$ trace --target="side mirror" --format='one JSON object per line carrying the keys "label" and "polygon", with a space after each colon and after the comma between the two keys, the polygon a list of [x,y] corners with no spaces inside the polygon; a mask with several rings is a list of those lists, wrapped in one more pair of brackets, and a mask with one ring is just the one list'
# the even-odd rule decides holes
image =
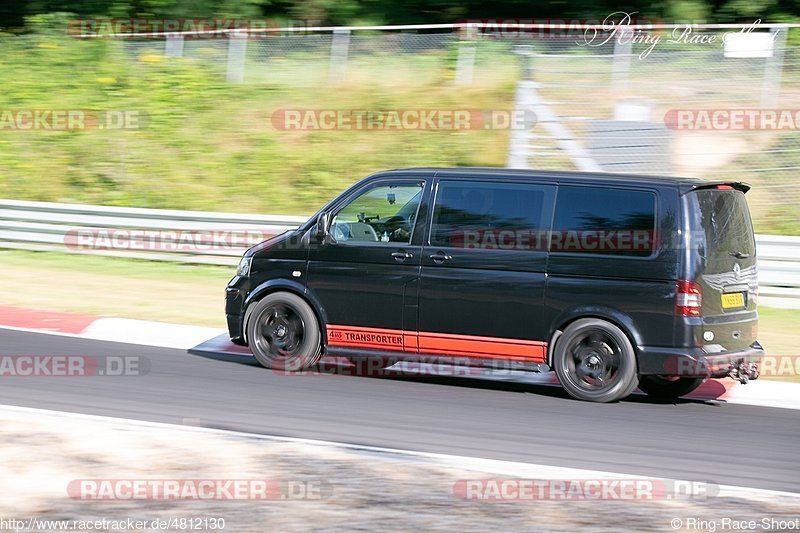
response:
{"label": "side mirror", "polygon": [[324,241],[329,234],[330,217],[330,213],[324,212],[320,214],[316,223],[314,235],[319,242]]}

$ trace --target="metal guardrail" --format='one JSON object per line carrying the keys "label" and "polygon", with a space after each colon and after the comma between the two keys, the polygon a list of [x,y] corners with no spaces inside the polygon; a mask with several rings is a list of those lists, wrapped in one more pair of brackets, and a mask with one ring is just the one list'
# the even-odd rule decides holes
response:
{"label": "metal guardrail", "polygon": [[790,236],[764,235],[756,235],[759,273],[759,302],[763,305],[787,308],[800,308],[800,237]]}
{"label": "metal guardrail", "polygon": [[266,215],[257,215],[99,206],[7,200],[0,200],[0,248],[81,253],[110,256],[216,265],[235,265],[244,251],[251,246],[269,237],[296,227],[305,221],[306,217]]}
{"label": "metal guardrail", "polygon": [[[307,218],[292,216],[259,215],[99,206],[6,200],[0,200],[0,248],[80,253],[214,265],[235,265],[244,251],[253,244],[301,224]],[[765,235],[757,235],[759,265],[760,303],[771,306],[800,308],[800,237]]]}

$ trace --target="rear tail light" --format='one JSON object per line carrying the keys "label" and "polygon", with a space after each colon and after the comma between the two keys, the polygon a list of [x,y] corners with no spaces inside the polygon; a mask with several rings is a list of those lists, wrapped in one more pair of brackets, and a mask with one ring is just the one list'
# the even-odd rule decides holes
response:
{"label": "rear tail light", "polygon": [[676,310],[676,314],[680,316],[700,316],[701,310],[702,299],[700,286],[696,282],[685,280],[679,280],[677,287]]}

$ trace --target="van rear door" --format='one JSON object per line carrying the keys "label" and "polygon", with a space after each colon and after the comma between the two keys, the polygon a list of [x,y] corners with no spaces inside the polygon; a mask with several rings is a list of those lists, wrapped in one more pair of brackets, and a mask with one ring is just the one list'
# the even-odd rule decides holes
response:
{"label": "van rear door", "polygon": [[689,279],[694,281],[700,288],[704,343],[707,351],[724,352],[745,349],[756,340],[757,330],[756,300],[758,290],[756,248],[750,216],[745,198],[746,187],[741,188],[730,185],[716,185],[711,187],[694,189],[684,196],[690,225],[692,245],[689,252]]}

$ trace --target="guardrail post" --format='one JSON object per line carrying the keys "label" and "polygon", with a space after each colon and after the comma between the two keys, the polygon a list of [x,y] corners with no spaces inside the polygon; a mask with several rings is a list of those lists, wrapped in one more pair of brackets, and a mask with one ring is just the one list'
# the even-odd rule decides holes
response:
{"label": "guardrail post", "polygon": [[242,83],[244,79],[245,62],[248,36],[246,32],[235,31],[228,34],[228,53],[226,81],[233,83]]}
{"label": "guardrail post", "polygon": [[340,82],[345,80],[349,50],[350,30],[334,30],[332,37],[330,61],[328,79],[332,82]]}

